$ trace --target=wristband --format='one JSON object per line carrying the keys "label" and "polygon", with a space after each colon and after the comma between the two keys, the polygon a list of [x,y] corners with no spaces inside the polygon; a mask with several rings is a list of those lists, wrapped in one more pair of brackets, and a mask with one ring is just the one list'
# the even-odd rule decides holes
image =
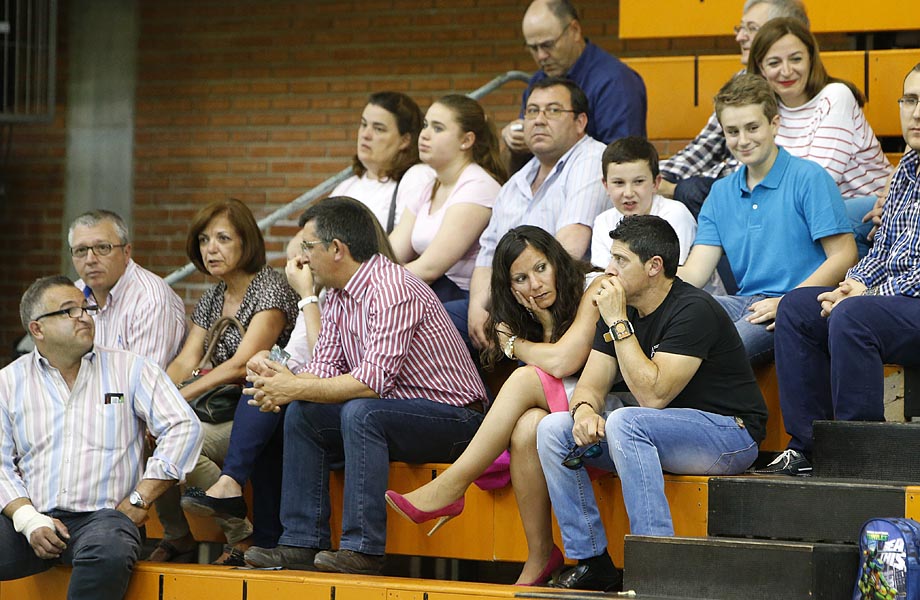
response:
{"label": "wristband", "polygon": [[319,298],[315,295],[311,295],[304,298],[300,300],[297,304],[298,310],[302,310],[306,305],[319,302]]}
{"label": "wristband", "polygon": [[27,541],[31,542],[31,534],[36,530],[43,527],[47,527],[55,531],[55,527],[52,518],[37,511],[31,504],[20,506],[13,514],[12,518],[15,530],[24,535]]}
{"label": "wristband", "polygon": [[591,402],[585,401],[581,401],[577,403],[570,409],[570,413],[573,419],[575,418],[575,414],[578,408],[583,405],[587,405],[593,408],[593,406]]}

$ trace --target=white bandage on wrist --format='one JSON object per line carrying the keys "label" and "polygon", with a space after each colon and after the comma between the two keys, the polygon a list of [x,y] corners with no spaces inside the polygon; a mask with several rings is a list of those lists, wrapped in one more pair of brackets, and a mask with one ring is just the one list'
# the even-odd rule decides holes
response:
{"label": "white bandage on wrist", "polygon": [[51,517],[38,512],[32,505],[24,505],[17,509],[13,514],[12,518],[15,530],[25,536],[26,540],[30,542],[31,534],[40,527],[48,527],[55,531],[54,523]]}

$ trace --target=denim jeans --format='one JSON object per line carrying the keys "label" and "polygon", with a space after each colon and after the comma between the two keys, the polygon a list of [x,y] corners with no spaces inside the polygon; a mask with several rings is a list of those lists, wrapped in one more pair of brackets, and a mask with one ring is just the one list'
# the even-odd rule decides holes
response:
{"label": "denim jeans", "polygon": [[838,304],[827,318],[820,316],[819,294],[833,288],[807,287],[791,291],[784,298],[777,316],[776,339],[776,365],[781,409],[786,430],[792,438],[788,446],[810,456],[812,445],[813,420],[884,421],[884,364],[920,365],[920,299],[907,296],[861,296],[848,299]]}
{"label": "denim jeans", "polygon": [[385,551],[387,513],[384,495],[386,491],[391,460],[414,463],[435,462],[452,462],[463,452],[482,421],[483,414],[472,409],[452,406],[423,399],[351,399],[343,404],[321,404],[298,401],[289,405],[284,424],[284,465],[281,519],[284,531],[278,543],[284,545],[320,549],[330,548],[330,526],[329,471],[345,467],[344,502],[340,548],[368,554],[383,555]]}
{"label": "denim jeans", "polygon": [[134,565],[138,559],[141,545],[141,535],[136,525],[124,514],[113,509],[103,509],[88,513],[73,513],[62,511],[53,511],[47,514],[61,520],[68,529],[71,536],[66,548],[59,560],[45,560],[37,557],[24,536],[14,530],[12,520],[4,516],[0,520],[0,582],[25,577],[45,571],[57,564],[73,565],[67,596],[68,600],[83,600],[89,598],[104,600],[120,600],[126,591]]}
{"label": "denim jeans", "polygon": [[756,295],[752,296],[717,296],[713,297],[725,310],[735,325],[744,345],[747,356],[752,365],[762,364],[770,361],[773,357],[773,332],[766,329],[767,323],[757,324],[751,323],[745,319],[752,314],[748,309],[753,303],[766,299],[765,295]]}
{"label": "denim jeans", "polygon": [[[753,463],[758,453],[757,445],[746,431],[733,418],[692,409],[625,407],[606,414],[605,439],[601,443],[603,451],[599,457],[584,460],[589,466],[616,472],[621,480],[623,496],[632,534],[670,536],[674,533],[670,511],[665,494],[662,470],[677,474],[724,475],[741,473]],[[561,530],[566,554],[569,558],[582,559],[600,555],[607,547],[607,537],[586,468],[570,470],[560,463],[574,444],[572,433],[573,419],[568,413],[553,413],[542,419],[538,427],[538,450],[555,514]]]}

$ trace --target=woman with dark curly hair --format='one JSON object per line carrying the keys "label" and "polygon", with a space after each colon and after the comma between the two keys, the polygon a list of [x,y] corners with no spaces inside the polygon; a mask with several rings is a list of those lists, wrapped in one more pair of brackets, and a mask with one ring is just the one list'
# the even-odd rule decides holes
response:
{"label": "woman with dark curly hair", "polygon": [[462,512],[464,491],[489,468],[491,477],[479,485],[488,490],[508,483],[498,458],[511,447],[510,473],[528,544],[528,558],[518,579],[519,585],[541,585],[562,565],[563,556],[553,542],[549,498],[536,449],[536,426],[547,413],[568,409],[568,396],[574,388],[575,374],[583,367],[590,352],[598,311],[591,299],[600,277],[584,289],[594,273],[591,265],[573,259],[550,233],[534,226],[520,226],[509,231],[498,243],[493,263],[490,329],[494,348],[483,352],[484,365],[493,366],[503,355],[526,364],[512,373],[503,386],[476,435],[457,461],[430,483],[405,495],[387,490],[387,500],[397,512],[417,523],[440,517],[438,525]]}

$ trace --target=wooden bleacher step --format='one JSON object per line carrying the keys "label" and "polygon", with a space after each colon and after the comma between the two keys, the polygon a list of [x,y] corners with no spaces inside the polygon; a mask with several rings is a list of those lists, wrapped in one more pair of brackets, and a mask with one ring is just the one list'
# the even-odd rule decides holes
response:
{"label": "wooden bleacher step", "polygon": [[858,482],[850,480],[824,480],[812,477],[752,477],[710,478],[709,491],[708,535],[713,536],[743,538],[758,538],[856,544],[862,524],[871,517],[906,517],[906,497],[910,492],[909,485],[884,482]]}
{"label": "wooden bleacher step", "polygon": [[912,423],[815,421],[814,429],[813,473],[815,477],[906,482],[920,485],[920,424]]}
{"label": "wooden bleacher step", "polygon": [[720,600],[838,600],[850,597],[856,578],[858,563],[858,547],[851,545],[707,538],[627,536],[624,588],[635,590],[641,599],[650,595],[669,597]]}

